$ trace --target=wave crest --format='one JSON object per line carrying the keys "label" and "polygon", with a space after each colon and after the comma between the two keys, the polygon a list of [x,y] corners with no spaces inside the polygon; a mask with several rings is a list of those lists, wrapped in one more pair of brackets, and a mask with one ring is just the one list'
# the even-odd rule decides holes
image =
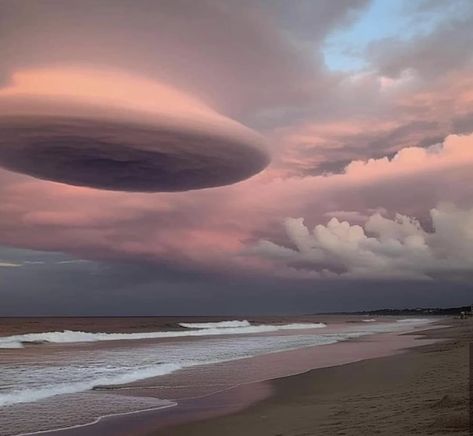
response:
{"label": "wave crest", "polygon": [[[195,324],[193,330],[145,332],[125,333],[93,333],[89,332],[68,330],[52,332],[34,333],[2,337],[0,337],[0,348],[21,348],[23,344],[30,343],[40,344],[43,343],[70,343],[127,340],[134,340],[185,337],[251,334],[271,332],[282,330],[294,330],[313,329],[327,327],[322,323],[302,323],[262,325],[252,325],[247,321],[238,321],[240,326],[232,327],[228,325],[224,327],[218,326],[209,326],[213,323],[201,323],[208,325],[205,327],[195,328]],[[229,321],[226,323],[233,323],[236,321]]]}
{"label": "wave crest", "polygon": [[0,395],[0,407],[20,403],[37,401],[58,395],[75,393],[88,391],[98,386],[123,385],[147,378],[160,376],[174,372],[182,367],[176,364],[160,364],[136,369],[122,373],[109,376],[103,376],[92,379],[79,382],[58,384],[42,388],[22,389]]}
{"label": "wave crest", "polygon": [[229,321],[210,322],[204,323],[179,323],[179,326],[187,328],[203,329],[216,328],[224,328],[243,327],[247,327],[251,326],[250,322],[246,320],[233,320]]}

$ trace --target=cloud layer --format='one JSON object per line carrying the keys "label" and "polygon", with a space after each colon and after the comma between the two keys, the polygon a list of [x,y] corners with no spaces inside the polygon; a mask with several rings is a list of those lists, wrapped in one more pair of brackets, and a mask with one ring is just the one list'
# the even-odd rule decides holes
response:
{"label": "cloud layer", "polygon": [[[376,219],[383,222],[377,212],[387,216],[414,216],[419,222],[421,227],[406,218],[400,219],[404,224],[393,221],[389,231],[401,227],[416,228],[429,248],[432,239],[425,236],[436,225],[428,211],[435,208],[446,199],[457,205],[473,204],[473,195],[468,187],[472,184],[473,136],[452,136],[441,145],[426,149],[413,147],[402,150],[392,158],[354,162],[347,166],[343,174],[333,175],[284,178],[272,178],[263,173],[248,181],[230,187],[186,193],[145,195],[120,192],[107,192],[36,180],[6,172],[0,174],[1,181],[2,213],[0,217],[0,237],[2,242],[15,246],[68,252],[82,258],[135,260],[180,266],[186,268],[218,272],[231,270],[255,274],[306,277],[307,268],[317,270],[313,265],[301,268],[300,261],[310,264],[294,247],[294,235],[285,231],[282,224],[289,215],[310,218],[305,227],[326,221],[328,216],[337,216],[338,221],[332,221],[324,233],[343,232],[341,238],[371,238]],[[291,255],[283,264],[258,246],[258,240],[266,240]],[[335,252],[327,251],[324,256],[325,269],[338,273],[351,266],[341,263]],[[400,265],[395,272],[408,278],[435,275],[434,269],[404,270]],[[418,239],[406,240],[394,235],[394,245],[400,245],[400,254],[413,247]],[[449,257],[449,264],[430,263],[444,273],[450,265],[453,272],[463,270],[463,264],[459,263],[457,268]],[[464,240],[466,230],[454,225],[451,230],[458,241]],[[371,225],[364,229],[339,223],[344,218],[361,225],[368,220]],[[386,260],[380,247],[379,261]],[[464,216],[458,210],[451,218]],[[439,250],[428,256],[435,259]],[[367,265],[365,277],[370,275]]]}
{"label": "cloud layer", "polygon": [[[83,259],[118,260],[223,275],[234,272],[242,276],[305,278],[392,278],[403,279],[468,278],[472,257],[467,245],[473,200],[473,74],[470,24],[473,17],[471,2],[455,0],[452,7],[439,9],[439,2],[404,2],[404,12],[412,22],[412,33],[373,40],[357,54],[363,59],[364,68],[335,72],[326,65],[323,48],[328,39],[363,15],[372,1],[301,1],[296,8],[277,1],[241,2],[136,1],[66,2],[14,0],[0,3],[2,65],[0,74],[0,243],[18,247],[65,252]],[[436,17],[429,27],[416,26],[425,14]],[[146,194],[134,191],[181,191],[212,186],[216,189]]]}

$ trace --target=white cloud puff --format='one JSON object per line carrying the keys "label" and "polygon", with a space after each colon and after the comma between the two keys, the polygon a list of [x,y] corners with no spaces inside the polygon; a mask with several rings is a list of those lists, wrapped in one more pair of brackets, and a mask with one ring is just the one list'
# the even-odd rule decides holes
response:
{"label": "white cloud puff", "polygon": [[284,223],[287,236],[294,248],[285,247],[263,239],[253,248],[252,253],[275,262],[282,262],[293,273],[296,268],[302,276],[313,276],[314,271],[323,277],[425,279],[445,277],[462,279],[469,276],[473,270],[473,209],[461,209],[451,204],[442,203],[430,211],[432,231],[425,230],[417,219],[397,213],[393,218],[387,218],[378,212],[371,215],[363,226],[353,225],[346,221],[340,221],[334,217],[325,225],[319,223],[312,231],[305,225],[303,218],[287,218]]}

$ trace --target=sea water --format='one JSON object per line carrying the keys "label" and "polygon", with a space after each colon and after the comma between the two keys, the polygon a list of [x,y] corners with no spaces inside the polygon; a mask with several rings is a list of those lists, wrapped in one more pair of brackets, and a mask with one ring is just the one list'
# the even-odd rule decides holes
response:
{"label": "sea water", "polygon": [[320,323],[253,324],[245,320],[230,320],[218,322],[192,323],[180,323],[181,330],[125,333],[93,333],[85,331],[63,331],[23,334],[0,337],[0,435],[12,435],[82,425],[94,422],[104,416],[170,407],[177,403],[175,391],[172,397],[157,398],[153,395],[123,395],[119,388],[135,383],[179,373],[184,370],[191,374],[204,366],[211,372],[213,364],[250,358],[256,356],[330,344],[375,333],[401,331],[427,323],[429,319],[412,319],[383,322],[372,321],[365,323],[330,326]]}

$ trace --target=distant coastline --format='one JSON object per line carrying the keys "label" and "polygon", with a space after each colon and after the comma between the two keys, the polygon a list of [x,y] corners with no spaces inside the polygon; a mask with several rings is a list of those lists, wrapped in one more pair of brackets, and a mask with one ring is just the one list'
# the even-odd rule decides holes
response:
{"label": "distant coastline", "polygon": [[434,307],[402,308],[404,309],[386,308],[362,311],[350,311],[346,312],[342,311],[338,312],[330,312],[330,314],[337,315],[360,315],[383,316],[413,316],[411,315],[436,316],[440,315],[451,316],[458,315],[462,312],[470,312],[473,306],[469,305],[468,306],[450,307],[446,308]]}

